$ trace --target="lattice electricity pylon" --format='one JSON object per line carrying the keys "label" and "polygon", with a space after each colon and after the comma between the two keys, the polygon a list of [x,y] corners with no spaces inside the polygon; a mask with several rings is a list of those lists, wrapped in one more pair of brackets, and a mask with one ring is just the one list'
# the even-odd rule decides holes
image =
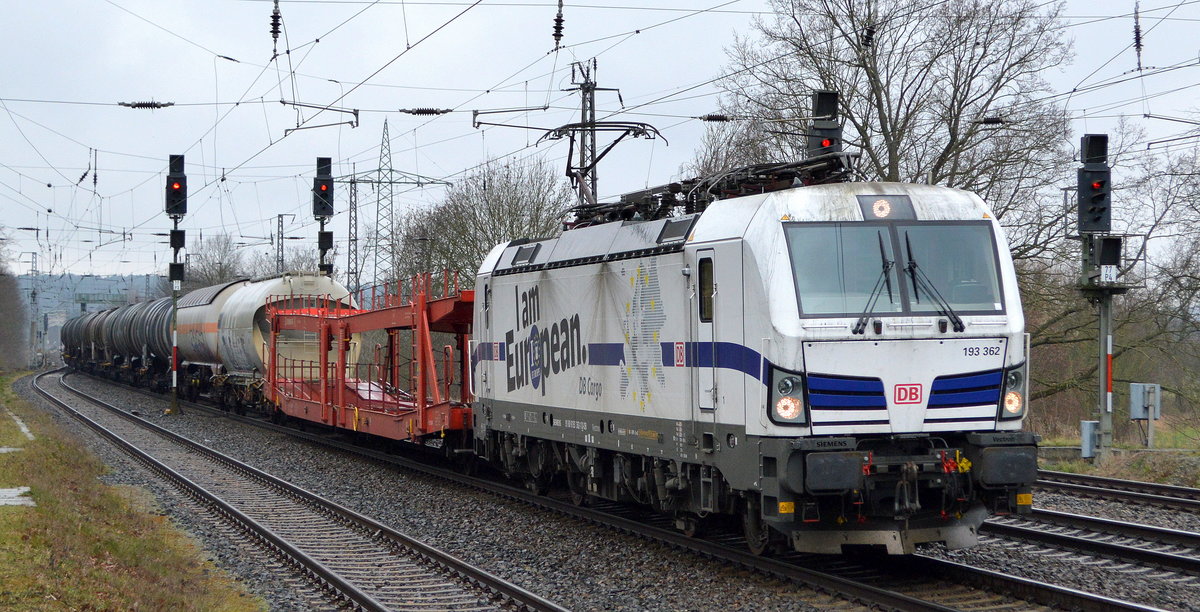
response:
{"label": "lattice electricity pylon", "polygon": [[375,282],[379,283],[382,270],[384,283],[390,280],[389,276],[395,276],[396,264],[394,257],[395,246],[397,242],[394,203],[394,185],[389,181],[384,181],[384,177],[393,172],[392,165],[388,124],[386,117],[383,126],[377,177],[376,191],[377,197],[376,222],[376,230],[379,234],[375,246]]}
{"label": "lattice electricity pylon", "polygon": [[[349,233],[351,257],[347,272],[347,280],[352,289],[362,288],[362,266],[366,258],[358,247],[358,235],[357,212],[358,197],[356,192],[358,185],[365,184],[382,187],[386,186],[389,192],[394,185],[412,185],[416,186],[437,185],[451,185],[448,181],[387,168],[371,170],[335,177],[335,182],[350,184],[350,198]],[[378,201],[379,207],[389,209],[383,212],[377,211],[377,223],[382,224],[376,229],[381,233],[373,246],[375,250],[374,259],[375,264],[373,284],[395,280],[396,276],[394,253],[397,236],[394,220],[393,202],[390,196],[386,200],[381,196]],[[386,214],[388,220],[386,229],[379,220]]]}

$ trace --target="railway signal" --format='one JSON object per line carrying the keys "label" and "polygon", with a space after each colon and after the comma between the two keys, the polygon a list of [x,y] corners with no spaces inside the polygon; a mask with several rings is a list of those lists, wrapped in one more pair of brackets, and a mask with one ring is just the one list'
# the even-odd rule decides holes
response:
{"label": "railway signal", "polygon": [[170,245],[173,251],[172,261],[169,265],[169,278],[172,288],[171,333],[172,352],[171,357],[171,407],[165,412],[169,414],[179,410],[178,397],[178,356],[177,323],[178,298],[185,275],[185,266],[179,259],[179,253],[185,246],[185,231],[179,228],[179,222],[187,214],[187,181],[184,155],[169,155],[168,173],[165,188],[165,212],[173,220],[173,228],[170,234]]}
{"label": "railway signal", "polygon": [[333,202],[333,178],[331,174],[331,158],[325,157],[317,157],[317,173],[313,183],[313,214],[317,219],[332,217],[334,213]]}
{"label": "railway signal", "polygon": [[187,214],[187,179],[184,169],[184,155],[169,155],[169,171],[167,177],[165,195],[165,213],[172,218],[178,218]]}
{"label": "railway signal", "polygon": [[812,101],[812,108],[813,120],[808,132],[807,155],[810,158],[832,153],[836,153],[842,151],[842,130],[838,116],[838,95],[836,91],[822,90],[813,92]]}
{"label": "railway signal", "polygon": [[332,264],[325,262],[327,252],[332,249],[332,232],[325,230],[326,222],[334,215],[333,202],[333,185],[334,181],[331,172],[331,157],[317,157],[317,170],[313,185],[313,215],[319,221],[320,229],[318,233],[319,271],[328,276],[332,275]]}
{"label": "railway signal", "polygon": [[1127,292],[1130,286],[1120,282],[1123,237],[1111,235],[1112,208],[1111,203],[1111,171],[1107,160],[1108,134],[1085,134],[1081,139],[1077,190],[1078,230],[1082,248],[1082,274],[1079,288],[1098,309],[1098,387],[1096,452],[1099,458],[1106,459],[1112,447],[1113,379],[1113,357],[1114,331],[1112,321],[1113,296]]}
{"label": "railway signal", "polygon": [[1081,138],[1081,159],[1083,166],[1078,169],[1078,229],[1080,233],[1102,233],[1111,231],[1111,172],[1107,162],[1107,134],[1087,134]]}

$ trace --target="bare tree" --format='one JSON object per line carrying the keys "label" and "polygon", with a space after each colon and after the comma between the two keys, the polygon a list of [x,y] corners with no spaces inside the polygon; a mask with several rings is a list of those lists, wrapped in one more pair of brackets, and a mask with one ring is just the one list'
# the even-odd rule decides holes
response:
{"label": "bare tree", "polygon": [[946,185],[978,192],[1017,233],[1018,258],[1040,255],[1052,240],[1045,230],[1061,226],[1062,206],[1041,206],[1068,174],[1067,116],[1052,97],[1043,75],[1069,59],[1070,45],[1055,22],[1062,7],[1032,1],[957,0],[918,6],[905,0],[771,0],[775,15],[756,21],[757,37],[739,39],[731,51],[733,74],[727,81],[726,110],[735,116],[756,118],[757,138],[739,137],[725,142],[744,151],[724,154],[728,164],[803,158],[811,92],[822,88],[838,91],[847,144],[862,153],[860,173],[868,180],[917,182]]}
{"label": "bare tree", "polygon": [[497,244],[520,238],[536,238],[553,236],[561,229],[561,219],[574,200],[568,182],[546,160],[532,159],[527,161],[508,161],[492,160],[457,181],[447,191],[443,200],[429,210],[411,213],[404,220],[397,259],[400,276],[436,269],[447,269],[472,273],[477,270],[487,253]]}
{"label": "bare tree", "polygon": [[[319,261],[319,253],[314,245],[302,245],[285,248],[283,272],[317,272]],[[277,274],[278,266],[275,252],[257,252],[252,255],[244,267],[247,276],[255,278],[273,276]],[[336,248],[326,254],[326,261],[335,263],[335,277],[337,272],[337,252]]]}
{"label": "bare tree", "polygon": [[[182,288],[182,293],[209,286],[228,282],[248,276],[243,266],[242,253],[238,251],[233,237],[227,234],[219,234],[203,240],[195,240],[188,249],[184,258],[186,263],[185,276]],[[164,275],[158,293],[167,296],[171,295],[170,283]]]}

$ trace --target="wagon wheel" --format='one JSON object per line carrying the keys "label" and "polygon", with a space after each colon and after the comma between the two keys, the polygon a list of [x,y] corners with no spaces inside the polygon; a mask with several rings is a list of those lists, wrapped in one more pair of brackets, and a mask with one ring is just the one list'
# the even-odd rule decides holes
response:
{"label": "wagon wheel", "polygon": [[758,494],[748,494],[742,506],[742,514],[743,534],[750,552],[757,556],[762,556],[771,550],[772,532],[762,517],[761,510],[761,502]]}
{"label": "wagon wheel", "polygon": [[675,517],[675,524],[677,529],[685,536],[691,538],[696,537],[701,530],[701,519],[693,514],[687,513],[678,513]]}
{"label": "wagon wheel", "polygon": [[567,473],[567,481],[570,492],[571,502],[577,506],[586,506],[590,497],[586,490],[586,476],[581,472],[570,470]]}

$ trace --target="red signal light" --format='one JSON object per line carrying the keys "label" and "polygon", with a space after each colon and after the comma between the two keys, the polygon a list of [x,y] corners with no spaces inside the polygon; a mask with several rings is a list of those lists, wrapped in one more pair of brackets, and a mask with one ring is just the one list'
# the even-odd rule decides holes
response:
{"label": "red signal light", "polygon": [[1104,187],[1105,183],[1104,181],[1094,181],[1092,184],[1092,188],[1096,190],[1098,190]]}
{"label": "red signal light", "polygon": [[172,183],[171,187],[173,190],[177,190],[181,189],[181,183],[177,181],[176,181]]}
{"label": "red signal light", "polygon": [[833,140],[828,138],[826,138],[821,140],[821,146],[824,147],[829,147],[833,145]]}
{"label": "red signal light", "polygon": [[324,184],[321,184],[320,186],[320,190],[323,191],[323,192],[328,190],[328,186]]}

